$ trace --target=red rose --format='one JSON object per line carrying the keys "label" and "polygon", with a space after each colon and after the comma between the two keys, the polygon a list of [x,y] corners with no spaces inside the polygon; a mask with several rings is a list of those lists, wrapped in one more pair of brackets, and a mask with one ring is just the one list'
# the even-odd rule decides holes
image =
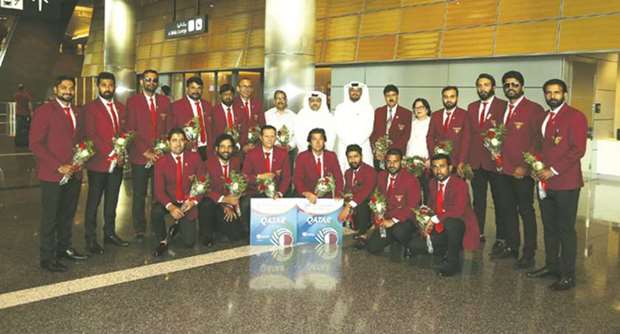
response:
{"label": "red rose", "polygon": [[79,144],[79,148],[81,149],[85,149],[86,146],[85,143],[84,144],[83,142]]}
{"label": "red rose", "polygon": [[205,176],[201,176],[199,179],[201,183],[202,181],[202,183],[206,182],[206,177]]}
{"label": "red rose", "polygon": [[487,136],[490,140],[491,139],[495,138],[496,134],[494,133],[496,132],[490,131],[487,132]]}
{"label": "red rose", "polygon": [[444,225],[441,223],[437,223],[439,224],[435,224],[434,227],[435,231],[439,234],[443,232],[444,230]]}
{"label": "red rose", "polygon": [[370,199],[370,200],[373,204],[377,202],[377,198],[374,196],[373,195]]}
{"label": "red rose", "polygon": [[228,184],[232,184],[232,179],[230,178],[226,178],[225,182]]}

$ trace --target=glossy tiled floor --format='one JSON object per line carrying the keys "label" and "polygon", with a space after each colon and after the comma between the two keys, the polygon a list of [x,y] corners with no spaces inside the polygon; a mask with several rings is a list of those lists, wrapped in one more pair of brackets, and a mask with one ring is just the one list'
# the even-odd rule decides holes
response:
{"label": "glossy tiled floor", "polygon": [[[555,293],[546,288],[552,281],[527,279],[524,274],[513,269],[511,260],[491,261],[487,254],[492,242],[487,243],[484,250],[465,254],[463,274],[452,278],[438,278],[431,268],[433,257],[418,257],[410,262],[393,263],[386,257],[375,257],[351,247],[349,239],[343,248],[317,248],[306,246],[277,251],[257,251],[257,255],[247,256],[249,247],[230,249],[241,245],[220,245],[218,249],[208,250],[200,246],[187,250],[173,247],[173,253],[154,266],[151,255],[155,242],[151,237],[143,244],[132,243],[129,248],[106,248],[106,254],[92,258],[81,264],[70,264],[70,272],[63,274],[49,274],[38,269],[38,247],[39,191],[32,177],[32,156],[0,156],[0,164],[6,183],[0,185],[0,227],[2,231],[0,246],[0,333],[131,333],[154,332],[185,333],[537,333],[620,333],[620,226],[613,223],[620,220],[616,199],[620,184],[610,181],[589,182],[582,192],[578,225],[578,287],[572,291]],[[131,239],[130,202],[131,186],[124,182],[118,213],[119,235]],[[86,191],[84,186],[74,229],[74,245],[83,250],[83,210]],[[20,293],[32,290],[42,294],[33,303],[19,303]],[[77,293],[60,292],[57,297],[49,299],[45,294],[67,288],[62,284],[73,284],[81,287]],[[2,307],[9,297],[16,299],[18,306]],[[486,232],[490,240],[494,234],[493,223],[489,223]],[[126,278],[140,274],[144,268],[150,268],[149,274],[135,278]],[[96,285],[93,279],[110,280],[110,284]],[[542,264],[543,255],[540,251],[536,259]],[[542,250],[542,231],[538,245]]]}

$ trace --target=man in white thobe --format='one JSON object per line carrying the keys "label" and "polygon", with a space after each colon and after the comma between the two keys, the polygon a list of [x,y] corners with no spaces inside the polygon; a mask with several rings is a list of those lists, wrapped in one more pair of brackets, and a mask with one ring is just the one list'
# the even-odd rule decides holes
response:
{"label": "man in white thobe", "polygon": [[373,164],[373,156],[369,139],[373,129],[374,117],[374,110],[369,101],[369,93],[366,85],[362,83],[353,81],[344,86],[344,102],[337,106],[335,112],[335,124],[337,139],[336,153],[338,157],[341,168],[345,171],[348,167],[346,152],[347,145],[356,144],[362,147],[363,155],[363,161],[372,166]]}
{"label": "man in white thobe", "polygon": [[298,154],[308,149],[308,144],[307,137],[310,130],[317,128],[321,128],[325,130],[327,139],[324,149],[331,150],[335,147],[336,134],[335,136],[334,118],[327,106],[327,98],[324,93],[317,91],[312,91],[304,96],[303,107],[297,115],[295,122],[295,138]]}

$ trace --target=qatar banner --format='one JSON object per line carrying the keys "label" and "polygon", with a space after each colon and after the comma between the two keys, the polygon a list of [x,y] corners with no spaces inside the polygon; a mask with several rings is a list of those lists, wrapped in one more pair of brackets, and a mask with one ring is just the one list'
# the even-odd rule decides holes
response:
{"label": "qatar banner", "polygon": [[339,199],[318,199],[317,203],[312,204],[305,199],[298,199],[297,228],[298,243],[315,244],[341,245],[343,240],[343,230],[342,225],[338,220],[338,216],[342,209],[343,200]]}
{"label": "qatar banner", "polygon": [[285,247],[294,245],[297,241],[297,199],[282,198],[277,200],[260,198],[251,198],[250,235],[250,245],[271,245],[279,247]]}

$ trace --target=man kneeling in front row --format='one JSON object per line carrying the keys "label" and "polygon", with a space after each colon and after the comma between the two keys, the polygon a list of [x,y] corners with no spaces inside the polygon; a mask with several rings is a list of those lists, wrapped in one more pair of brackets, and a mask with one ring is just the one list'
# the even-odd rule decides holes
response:
{"label": "man kneeling in front row", "polygon": [[429,200],[428,205],[435,214],[430,221],[434,224],[429,224],[426,230],[422,231],[418,228],[409,245],[414,254],[424,253],[430,250],[426,241],[426,236],[431,235],[431,244],[433,253],[445,255],[437,269],[440,276],[452,276],[460,271],[460,252],[462,247],[468,250],[478,249],[479,243],[479,230],[474,212],[471,208],[467,183],[462,179],[450,173],[452,167],[449,155],[437,154],[431,158],[431,167],[435,177],[429,183]]}
{"label": "man kneeling in front row", "polygon": [[157,201],[154,205],[152,211],[152,227],[160,243],[155,252],[155,256],[160,256],[167,250],[169,241],[173,233],[169,237],[166,231],[164,218],[166,214],[170,214],[177,225],[172,228],[180,232],[185,247],[192,247],[195,242],[196,221],[198,214],[196,206],[203,195],[199,195],[194,198],[190,196],[191,183],[190,176],[202,177],[206,175],[206,171],[200,157],[197,153],[184,150],[187,141],[183,130],[179,128],[171,129],[168,135],[168,140],[171,153],[164,156],[156,162],[154,173],[154,193]]}

